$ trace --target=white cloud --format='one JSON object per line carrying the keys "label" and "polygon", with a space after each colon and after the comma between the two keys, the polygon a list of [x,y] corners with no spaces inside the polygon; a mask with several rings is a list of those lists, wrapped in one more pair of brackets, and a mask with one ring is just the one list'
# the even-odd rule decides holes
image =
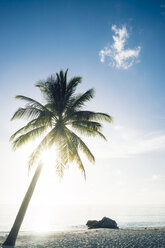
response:
{"label": "white cloud", "polygon": [[115,42],[111,45],[106,47],[102,50],[99,52],[100,60],[103,64],[105,62],[105,58],[108,57],[109,57],[110,61],[110,65],[114,67],[114,68],[127,70],[127,69],[131,67],[139,56],[141,49],[141,48],[139,45],[137,48],[133,49],[125,49],[125,45],[127,40],[129,37],[129,35],[127,31],[126,26],[124,26],[121,28],[117,28],[116,25],[112,25],[112,31],[114,31],[115,35],[112,36],[114,41]]}

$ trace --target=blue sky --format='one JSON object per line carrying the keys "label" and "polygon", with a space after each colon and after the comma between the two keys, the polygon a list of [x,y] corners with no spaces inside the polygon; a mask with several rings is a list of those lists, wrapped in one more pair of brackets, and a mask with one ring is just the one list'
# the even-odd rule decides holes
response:
{"label": "blue sky", "polygon": [[[96,156],[96,167],[87,167],[87,182],[79,179],[83,202],[89,203],[92,195],[94,203],[98,201],[98,194],[104,203],[165,203],[165,170],[164,166],[165,154],[165,100],[164,96],[165,86],[165,1],[141,1],[137,0],[113,1],[72,1],[30,0],[26,1],[8,0],[0,0],[0,77],[1,95],[0,99],[2,119],[1,124],[0,142],[2,155],[0,159],[0,190],[2,202],[14,202],[13,195],[17,194],[20,199],[28,183],[27,170],[27,165],[28,148],[13,153],[8,140],[11,135],[23,122],[10,123],[10,119],[15,110],[22,104],[14,100],[14,95],[21,94],[42,100],[38,91],[34,86],[35,82],[63,69],[69,68],[68,77],[79,75],[83,77],[83,83],[79,88],[79,92],[94,87],[96,92],[95,99],[89,104],[88,108],[109,113],[114,117],[114,122],[111,126],[105,125],[104,132],[108,139],[107,143],[98,140],[97,142],[86,140]],[[69,172],[70,178],[64,179],[64,186],[70,180],[74,183],[74,176]],[[76,203],[76,191],[69,194],[72,201]],[[97,186],[98,175],[102,177],[102,184]],[[104,61],[101,61],[100,50],[104,55]],[[22,194],[18,191],[22,184]],[[112,182],[114,189],[109,190]],[[10,182],[9,186],[6,180],[7,176]],[[17,186],[15,183],[16,176],[18,180]]]}

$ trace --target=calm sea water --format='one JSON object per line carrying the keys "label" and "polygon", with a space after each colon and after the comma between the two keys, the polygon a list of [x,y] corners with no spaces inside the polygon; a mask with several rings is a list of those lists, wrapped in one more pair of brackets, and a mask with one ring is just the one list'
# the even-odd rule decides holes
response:
{"label": "calm sea water", "polygon": [[[27,212],[23,223],[20,231],[48,231],[65,230],[86,229],[86,222],[90,219],[94,219],[99,220],[105,216],[113,219],[117,222],[119,227],[125,228],[130,227],[138,227],[161,226],[165,226],[165,205],[157,206],[153,205],[139,206],[127,206],[111,205],[107,206],[103,205],[63,205],[57,206],[30,206]],[[6,205],[0,205],[0,231],[9,231],[11,227],[16,216],[18,210],[18,206]]]}

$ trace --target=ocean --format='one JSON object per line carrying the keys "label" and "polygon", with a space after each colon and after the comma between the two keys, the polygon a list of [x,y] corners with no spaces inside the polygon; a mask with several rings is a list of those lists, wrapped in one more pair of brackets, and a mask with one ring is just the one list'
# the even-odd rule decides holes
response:
{"label": "ocean", "polygon": [[[51,231],[72,230],[87,229],[86,224],[87,220],[100,220],[105,216],[113,219],[118,223],[119,228],[140,227],[144,227],[165,226],[165,205],[145,205],[135,206],[105,205],[73,205],[68,205],[45,206],[41,205],[29,205],[29,206],[20,231],[36,231],[40,232]],[[19,207],[14,205],[0,205],[0,232],[8,232],[13,224],[15,218]]]}

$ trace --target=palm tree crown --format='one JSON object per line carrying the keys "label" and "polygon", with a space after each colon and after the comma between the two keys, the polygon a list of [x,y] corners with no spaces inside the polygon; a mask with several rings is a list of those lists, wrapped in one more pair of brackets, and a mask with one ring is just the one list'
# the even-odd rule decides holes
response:
{"label": "palm tree crown", "polygon": [[82,140],[74,131],[90,136],[99,136],[104,139],[105,138],[101,131],[102,126],[100,122],[103,121],[111,122],[112,118],[108,114],[83,110],[82,109],[85,103],[93,98],[95,90],[91,89],[82,94],[75,94],[76,87],[81,83],[81,77],[73,77],[67,83],[67,71],[65,72],[61,71],[54,76],[49,77],[47,80],[39,81],[36,85],[40,90],[45,100],[45,104],[42,104],[35,100],[25,96],[17,95],[16,98],[27,102],[24,108],[19,108],[12,117],[12,120],[25,117],[28,119],[28,123],[11,136],[11,141],[13,141],[13,148],[16,149],[32,139],[43,135],[42,140],[32,153],[29,160],[29,169],[36,162],[44,149],[48,149],[55,145],[57,153],[56,166],[58,174],[62,177],[64,169],[68,163],[75,161],[84,174],[85,177],[85,170],[79,154],[79,150],[82,150],[89,160],[90,162],[94,162],[94,156],[86,145]]}

